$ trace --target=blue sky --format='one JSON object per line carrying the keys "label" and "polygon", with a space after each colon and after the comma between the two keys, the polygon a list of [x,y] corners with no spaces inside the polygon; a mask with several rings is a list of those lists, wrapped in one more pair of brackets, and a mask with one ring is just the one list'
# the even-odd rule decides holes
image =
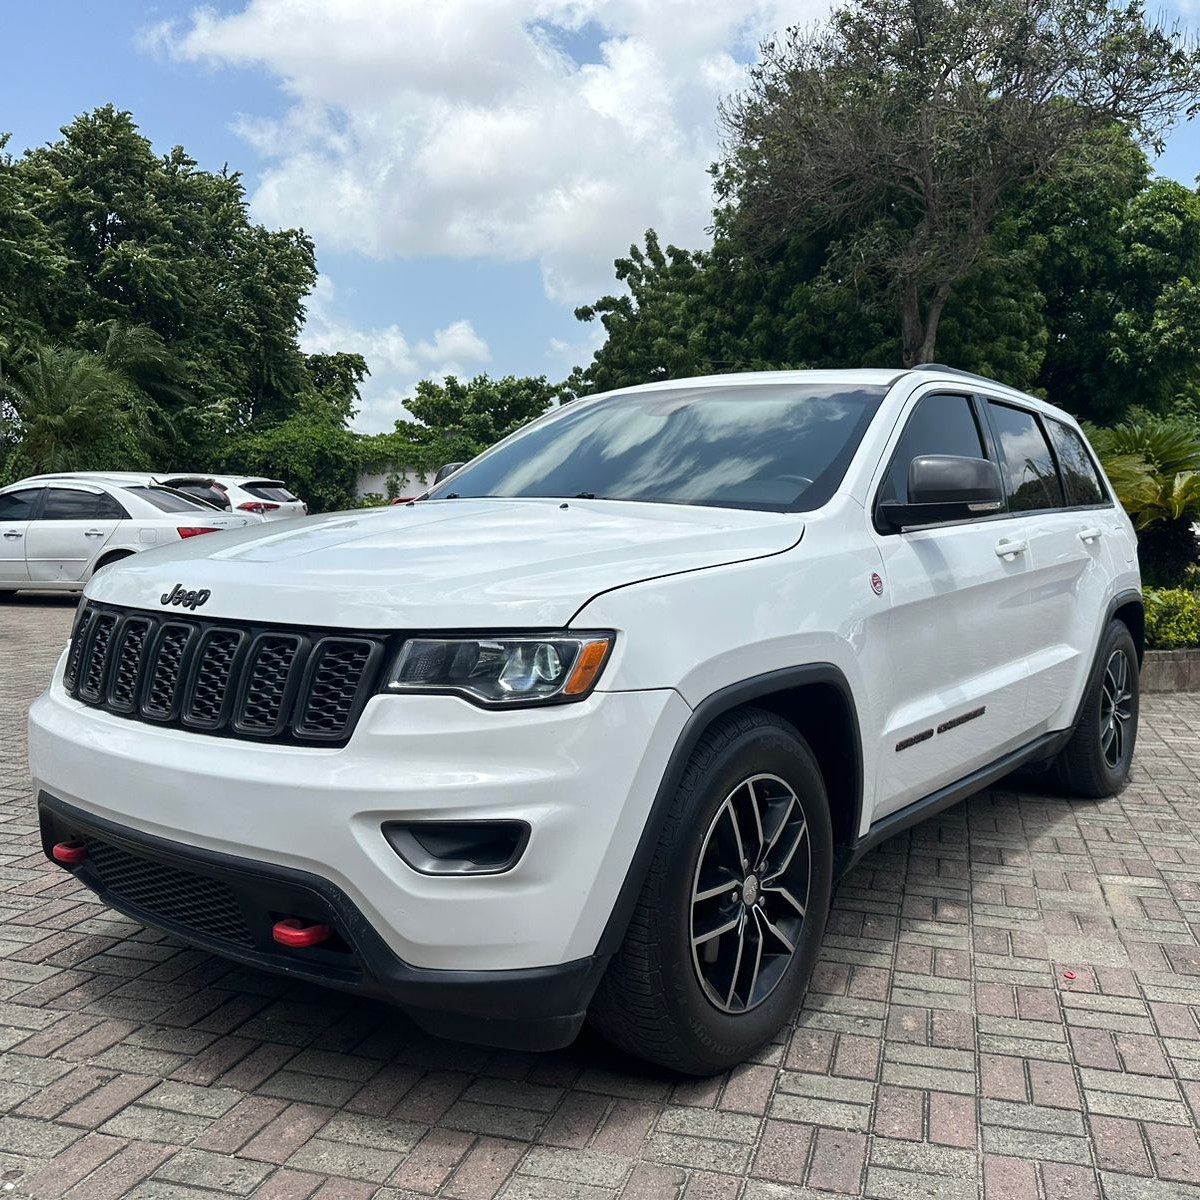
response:
{"label": "blue sky", "polygon": [[[790,21],[815,17],[825,6],[817,0],[367,0],[223,0],[200,8],[135,0],[59,0],[51,4],[9,0],[0,10],[0,40],[29,52],[8,56],[0,87],[0,131],[11,131],[11,152],[52,140],[73,115],[109,101],[129,110],[159,151],[180,143],[207,169],[228,163],[245,175],[255,217],[271,225],[304,225],[316,238],[323,281],[310,306],[309,348],[362,350],[374,367],[359,425],[370,430],[390,426],[416,378],[446,371],[539,374],[560,378],[589,356],[597,331],[574,320],[572,309],[612,288],[611,261],[650,224],[679,244],[701,245],[710,204],[704,167],[716,155],[716,99],[733,89],[760,36]],[[1200,119],[1177,129],[1157,167],[1191,186],[1200,170]]]}

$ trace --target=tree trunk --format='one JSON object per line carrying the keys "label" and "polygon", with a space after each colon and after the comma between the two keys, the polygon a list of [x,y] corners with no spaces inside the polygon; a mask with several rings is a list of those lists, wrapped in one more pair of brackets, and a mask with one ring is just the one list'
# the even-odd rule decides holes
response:
{"label": "tree trunk", "polygon": [[901,307],[903,362],[907,368],[935,360],[936,338],[941,316],[950,294],[951,286],[948,282],[938,284],[923,311],[919,287],[913,282],[904,285],[901,295]]}
{"label": "tree trunk", "polygon": [[903,363],[905,367],[912,367],[924,360],[920,357],[924,343],[924,323],[922,318],[919,291],[915,281],[904,284],[901,296],[902,345]]}

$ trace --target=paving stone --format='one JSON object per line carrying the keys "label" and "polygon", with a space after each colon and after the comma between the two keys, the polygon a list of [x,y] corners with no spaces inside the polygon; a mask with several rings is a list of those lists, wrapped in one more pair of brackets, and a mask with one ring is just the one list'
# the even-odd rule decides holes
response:
{"label": "paving stone", "polygon": [[22,595],[0,604],[0,1184],[12,1181],[15,1200],[195,1200],[220,1194],[269,1200],[687,1200],[1035,1200],[1200,1200],[1200,695],[1145,696],[1134,777],[1122,796],[1092,804],[1039,793],[1037,781],[1007,781],[875,848],[838,887],[814,984],[794,1024],[751,1062],[714,1079],[686,1082],[618,1058],[592,1037],[551,1056],[501,1052],[427,1038],[387,1006],[238,968],[110,912],[43,859],[25,769],[23,715],[57,658],[74,614],[70,600]]}

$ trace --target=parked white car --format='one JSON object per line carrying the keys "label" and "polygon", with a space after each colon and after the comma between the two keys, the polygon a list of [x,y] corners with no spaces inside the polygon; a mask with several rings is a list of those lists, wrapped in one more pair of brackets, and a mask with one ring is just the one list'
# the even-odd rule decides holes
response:
{"label": "parked white car", "polygon": [[1047,763],[1065,791],[1105,797],[1125,785],[1136,739],[1143,614],[1134,532],[1076,421],[1058,408],[989,380],[936,367],[906,371],[784,372],[670,381],[576,401],[528,425],[410,503],[195,540],[95,578],[48,690],[30,711],[29,752],[46,853],[116,908],[219,954],[286,974],[390,998],[429,1031],[500,1045],[547,1049],[569,1043],[587,1016],[619,1046],[684,1072],[713,1073],[755,1052],[793,1016],[817,959],[834,881],[873,846],[1026,764]]}
{"label": "parked white car", "polygon": [[98,570],[135,553],[209,532],[261,523],[261,518],[252,514],[227,514],[200,504],[182,493],[154,484],[124,482],[91,475],[36,476],[0,490],[0,593],[24,589],[79,591]]}
{"label": "parked white car", "polygon": [[151,484],[171,488],[191,496],[205,506],[228,512],[245,512],[271,520],[289,519],[308,515],[308,505],[292,494],[282,481],[252,476],[216,476],[199,473],[115,472],[93,473],[75,472],[70,477],[82,479],[98,479],[136,484]]}
{"label": "parked white car", "polygon": [[307,515],[309,506],[291,492],[283,481],[251,476],[219,476],[194,474],[166,474],[157,476],[159,482],[231,511],[250,512],[270,520],[290,519]]}

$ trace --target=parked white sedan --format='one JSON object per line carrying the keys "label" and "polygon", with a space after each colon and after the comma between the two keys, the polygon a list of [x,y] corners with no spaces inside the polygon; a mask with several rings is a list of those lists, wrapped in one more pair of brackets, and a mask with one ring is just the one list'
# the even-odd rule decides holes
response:
{"label": "parked white sedan", "polygon": [[87,478],[38,476],[0,489],[0,593],[25,589],[78,591],[100,569],[133,553],[201,534],[261,523],[262,516],[245,512],[224,514],[175,490],[154,484],[131,483],[94,475]]}

